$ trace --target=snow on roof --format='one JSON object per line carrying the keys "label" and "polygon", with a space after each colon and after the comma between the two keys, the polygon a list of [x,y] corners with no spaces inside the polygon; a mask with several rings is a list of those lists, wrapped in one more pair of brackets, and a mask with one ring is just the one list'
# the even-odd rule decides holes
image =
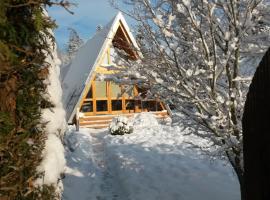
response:
{"label": "snow on roof", "polygon": [[129,29],[127,24],[121,12],[119,12],[105,27],[100,30],[79,49],[75,57],[71,62],[67,69],[68,71],[63,75],[62,89],[63,87],[63,104],[66,111],[67,122],[71,123],[74,115],[85,90],[85,86],[91,81],[92,74],[98,63],[102,55],[110,44],[118,28],[120,20],[121,21],[129,36],[135,48],[138,48],[137,44]]}
{"label": "snow on roof", "polygon": [[65,77],[70,68],[71,64],[71,63],[66,64],[68,65],[62,65],[62,67],[60,69],[60,73],[61,83],[62,81]]}

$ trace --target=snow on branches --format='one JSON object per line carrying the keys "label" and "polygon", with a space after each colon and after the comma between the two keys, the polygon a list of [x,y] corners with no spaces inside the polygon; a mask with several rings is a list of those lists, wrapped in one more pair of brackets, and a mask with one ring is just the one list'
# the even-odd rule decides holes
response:
{"label": "snow on branches", "polygon": [[270,14],[268,0],[241,0],[235,1],[221,0],[203,1],[193,0],[159,0],[155,1],[143,0],[125,0],[128,4],[133,6],[133,10],[128,13],[138,20],[137,35],[140,48],[143,55],[140,62],[130,62],[126,64],[148,78],[153,93],[157,93],[161,97],[191,118],[194,122],[193,126],[212,134],[213,144],[218,145],[228,157],[238,176],[240,183],[242,182],[243,169],[242,158],[242,128],[241,121],[245,97],[249,84],[250,77],[254,74],[256,64],[251,66],[250,62],[256,63],[261,57],[270,44],[269,25],[268,21]]}

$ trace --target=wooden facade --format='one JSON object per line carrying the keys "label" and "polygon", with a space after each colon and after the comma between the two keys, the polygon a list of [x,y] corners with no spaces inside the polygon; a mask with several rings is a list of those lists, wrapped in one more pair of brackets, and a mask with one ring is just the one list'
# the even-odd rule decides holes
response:
{"label": "wooden facade", "polygon": [[[135,113],[146,112],[152,112],[161,116],[167,115],[166,109],[163,103],[158,99],[146,98],[145,94],[147,90],[134,82],[134,84],[119,81],[115,82],[117,75],[119,75],[125,66],[116,66],[116,59],[120,58],[117,54],[118,50],[124,51],[130,60],[137,60],[140,56],[136,42],[130,31],[124,18],[120,12],[109,24],[102,29],[80,49],[70,66],[70,68],[63,80],[64,98],[64,104],[66,108],[68,122],[71,123],[76,119],[76,110],[83,114],[80,118],[81,125],[87,125],[102,124],[102,127],[105,126],[104,121],[109,122],[114,115],[125,115],[130,116]],[[82,84],[84,84],[82,89]]]}
{"label": "wooden facade", "polygon": [[[161,111],[166,109],[162,102],[156,99],[146,99],[142,100],[142,94],[147,91],[135,85],[128,85],[116,83],[112,80],[99,80],[98,78],[99,74],[104,76],[109,75],[111,76],[118,73],[118,69],[111,70],[108,66],[115,66],[114,60],[117,55],[115,49],[117,48],[123,50],[130,56],[129,59],[135,60],[138,58],[138,54],[132,48],[133,45],[131,39],[120,20],[118,23],[118,28],[111,42],[105,50],[99,61],[92,78],[90,83],[87,88],[80,103],[80,112],[84,113],[85,116],[108,115],[115,115],[132,113],[149,112],[154,112]],[[122,69],[125,66],[118,66],[114,68]]]}
{"label": "wooden facade", "polygon": [[152,112],[166,110],[162,102],[156,99],[146,99],[142,100],[137,94],[144,92],[138,92],[141,90],[135,85],[125,85],[117,84],[112,81],[103,81],[93,80],[90,86],[88,91],[83,99],[81,103],[80,110],[83,113],[88,116],[100,115],[109,114],[124,114],[131,113],[148,112]]}
{"label": "wooden facade", "polygon": [[112,114],[118,115],[121,114],[133,113],[146,112],[152,112],[166,110],[162,102],[156,99],[142,99],[144,94],[146,90],[138,87],[137,85],[132,85],[115,83],[113,80],[99,80],[98,77],[100,75],[106,76],[107,75],[113,76],[112,75],[119,72],[116,70],[110,70],[105,66],[110,66],[114,64],[112,59],[111,50],[116,47],[111,48],[109,47],[106,51],[94,73],[91,81],[86,90],[80,103],[80,112],[84,113],[84,115],[89,116]]}

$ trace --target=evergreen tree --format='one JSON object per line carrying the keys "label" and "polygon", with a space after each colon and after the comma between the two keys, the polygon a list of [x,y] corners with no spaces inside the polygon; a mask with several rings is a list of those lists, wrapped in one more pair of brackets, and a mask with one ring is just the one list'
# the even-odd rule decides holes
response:
{"label": "evergreen tree", "polygon": [[78,50],[82,45],[84,43],[82,39],[79,36],[76,30],[72,28],[69,28],[70,33],[69,38],[68,44],[67,47],[67,53],[69,61],[73,58],[74,58],[74,57]]}
{"label": "evergreen tree", "polygon": [[45,199],[51,200],[56,198],[55,193],[55,187],[52,185],[45,185],[41,187],[35,187],[35,180],[43,174],[37,172],[37,168],[40,164],[47,134],[43,127],[47,124],[41,122],[42,109],[54,107],[54,104],[44,97],[47,87],[44,81],[48,76],[50,65],[45,59],[51,55],[51,49],[48,40],[55,41],[50,30],[55,27],[55,24],[48,16],[44,15],[44,7],[54,5],[69,6],[69,3],[65,1],[60,2],[47,0],[1,0],[0,7],[0,170],[0,199],[16,199],[20,200]]}

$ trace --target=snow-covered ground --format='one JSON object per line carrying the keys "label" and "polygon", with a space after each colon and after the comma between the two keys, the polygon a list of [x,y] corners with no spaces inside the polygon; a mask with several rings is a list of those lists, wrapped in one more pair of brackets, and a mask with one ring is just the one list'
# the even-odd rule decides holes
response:
{"label": "snow-covered ground", "polygon": [[67,165],[66,176],[64,180],[64,190],[63,199],[68,200],[178,200],[240,200],[239,186],[237,179],[229,165],[223,161],[217,160],[211,161],[197,150],[191,148],[186,142],[191,141],[201,143],[207,142],[193,136],[186,136],[184,131],[179,126],[175,127],[158,124],[154,117],[148,114],[146,115],[139,115],[134,121],[134,133],[121,136],[110,136],[107,129],[96,130],[92,129],[82,129],[78,132],[74,132],[74,128],[70,127],[70,131],[66,136],[66,142],[69,148],[66,152]]}

